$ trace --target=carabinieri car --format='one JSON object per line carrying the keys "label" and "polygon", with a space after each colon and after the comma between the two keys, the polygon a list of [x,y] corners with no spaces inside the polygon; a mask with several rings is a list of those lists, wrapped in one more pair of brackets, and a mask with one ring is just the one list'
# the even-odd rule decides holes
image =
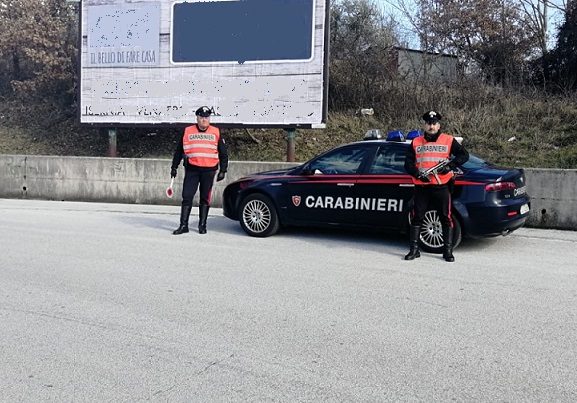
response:
{"label": "carabinieri car", "polygon": [[[281,226],[337,227],[406,233],[409,227],[414,184],[404,169],[404,159],[411,142],[400,132],[391,132],[385,140],[376,129],[368,132],[365,140],[339,146],[291,169],[258,173],[238,180],[228,185],[223,192],[223,212],[226,217],[239,221],[246,234],[257,237],[265,237],[275,234]],[[454,225],[454,246],[458,246],[463,237],[479,238],[505,235],[523,226],[529,215],[530,203],[523,169],[505,169],[494,166],[471,154],[469,161],[458,170],[452,194],[452,214]],[[441,253],[443,244],[441,223],[436,211],[428,211],[421,230],[420,245],[426,252]]]}

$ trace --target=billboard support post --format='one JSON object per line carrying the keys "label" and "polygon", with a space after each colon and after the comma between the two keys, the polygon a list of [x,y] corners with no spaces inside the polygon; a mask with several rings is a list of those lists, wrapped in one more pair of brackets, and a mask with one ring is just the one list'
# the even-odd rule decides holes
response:
{"label": "billboard support post", "polygon": [[295,146],[296,130],[294,129],[285,129],[285,138],[287,141],[287,162],[295,162]]}
{"label": "billboard support post", "polygon": [[109,140],[108,155],[110,157],[117,157],[117,137],[118,131],[116,128],[112,128],[108,130],[108,136]]}

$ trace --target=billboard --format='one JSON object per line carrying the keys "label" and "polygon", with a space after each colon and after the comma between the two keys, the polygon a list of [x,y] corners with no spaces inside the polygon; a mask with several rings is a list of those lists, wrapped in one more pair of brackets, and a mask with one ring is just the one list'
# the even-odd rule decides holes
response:
{"label": "billboard", "polygon": [[211,1],[107,0],[82,0],[81,7],[80,123],[94,125],[121,126],[190,124],[195,121],[195,109],[206,104],[213,112],[212,122],[226,127],[324,127],[326,122],[326,96],[328,85],[327,55],[328,51],[328,0],[215,0]]}

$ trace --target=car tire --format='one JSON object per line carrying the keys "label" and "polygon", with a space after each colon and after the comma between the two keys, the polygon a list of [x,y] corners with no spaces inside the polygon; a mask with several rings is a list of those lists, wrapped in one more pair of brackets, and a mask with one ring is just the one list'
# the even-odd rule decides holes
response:
{"label": "car tire", "polygon": [[280,224],[276,208],[270,198],[265,195],[256,193],[249,195],[242,200],[239,211],[239,219],[242,229],[249,235],[255,237],[268,237],[279,231]]}
{"label": "car tire", "polygon": [[[419,240],[420,247],[425,251],[432,253],[442,253],[444,244],[443,240],[442,225],[438,213],[434,210],[430,210],[425,213],[425,217],[421,229]],[[453,248],[458,247],[462,240],[462,231],[460,223],[457,218],[453,217]]]}

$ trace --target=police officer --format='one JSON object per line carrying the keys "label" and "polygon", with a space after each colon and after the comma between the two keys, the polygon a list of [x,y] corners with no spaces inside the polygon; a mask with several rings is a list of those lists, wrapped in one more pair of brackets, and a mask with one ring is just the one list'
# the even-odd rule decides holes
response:
{"label": "police officer", "polygon": [[[453,249],[453,224],[451,216],[451,200],[450,187],[454,178],[453,170],[466,162],[469,158],[468,152],[453,136],[440,132],[442,114],[432,110],[423,114],[422,119],[424,120],[423,135],[413,139],[411,146],[405,160],[405,170],[413,177],[414,189],[414,202],[410,230],[410,252],[405,256],[405,260],[411,260],[421,257],[418,244],[420,231],[426,211],[431,207],[439,214],[442,226],[444,246],[443,251],[443,258],[448,262],[454,262]],[[438,172],[439,183],[433,175],[426,176],[422,171],[432,167],[441,160],[451,158],[452,155],[452,161]]]}
{"label": "police officer", "polygon": [[206,225],[215,173],[219,170],[216,181],[224,180],[228,165],[228,155],[226,146],[218,128],[210,125],[211,110],[205,105],[196,110],[197,124],[185,128],[183,139],[178,145],[174,154],[171,169],[171,178],[176,177],[178,166],[184,157],[185,175],[183,185],[180,224],[173,234],[177,235],[189,232],[188,223],[195,193],[200,187],[199,217],[198,232],[206,235]]}

